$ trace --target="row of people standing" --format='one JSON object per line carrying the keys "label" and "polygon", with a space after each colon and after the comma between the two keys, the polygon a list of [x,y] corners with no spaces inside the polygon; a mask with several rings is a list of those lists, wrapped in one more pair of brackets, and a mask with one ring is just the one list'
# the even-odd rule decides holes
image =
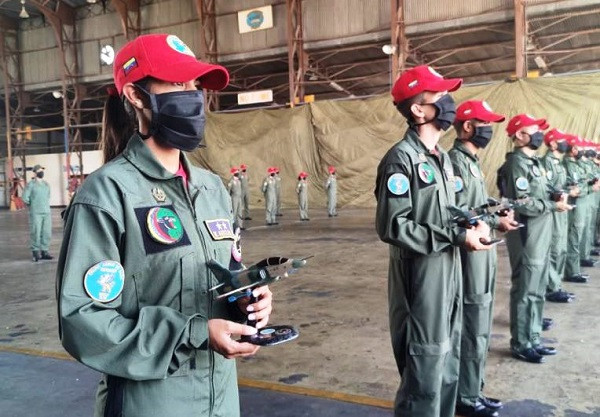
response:
{"label": "row of people standing", "polygon": [[[444,78],[429,66],[419,66],[403,72],[392,88],[393,103],[410,125],[405,137],[387,152],[378,167],[375,194],[377,200],[376,229],[381,239],[390,245],[388,287],[390,326],[393,349],[401,378],[395,406],[397,416],[473,416],[497,417],[503,402],[483,395],[485,365],[490,341],[497,268],[497,258],[493,240],[495,231],[506,233],[511,269],[510,315],[511,353],[516,359],[542,364],[545,356],[557,354],[556,348],[542,344],[540,333],[552,323],[542,317],[545,298],[552,299],[554,292],[571,299],[573,295],[560,289],[560,279],[581,283],[579,270],[565,271],[552,263],[559,282],[549,285],[548,254],[558,242],[564,246],[565,229],[553,226],[553,219],[569,216],[575,235],[579,229],[592,230],[590,213],[597,214],[598,206],[592,207],[572,200],[598,187],[599,173],[584,175],[570,174],[573,185],[548,182],[555,175],[547,173],[536,155],[548,126],[546,120],[520,114],[512,118],[505,129],[514,146],[499,171],[499,185],[502,196],[511,200],[504,209],[461,225],[449,207],[457,206],[465,211],[489,205],[479,154],[494,136],[492,124],[504,121],[505,116],[495,113],[484,101],[470,100],[456,107],[449,93],[458,89],[463,80]],[[442,133],[452,126],[456,129],[457,139],[449,153],[437,145]],[[552,130],[546,136],[550,157],[559,157],[560,131]],[[577,138],[570,137],[565,148],[575,159],[578,153]],[[587,246],[572,267],[588,264],[589,251]],[[587,222],[580,221],[573,208],[585,210]],[[587,237],[578,239],[580,248],[591,240]],[[577,238],[569,239],[569,254]],[[552,167],[561,164],[551,160]],[[562,237],[552,239],[555,232]]]}
{"label": "row of people standing", "polygon": [[[234,219],[243,231],[245,220],[251,220],[249,208],[250,188],[250,182],[246,164],[242,164],[238,167],[232,167],[230,171],[231,177],[227,185],[232,201]],[[265,200],[266,224],[270,227],[278,224],[277,217],[282,217],[281,180],[279,167],[268,167],[267,175],[263,180],[261,187]],[[308,221],[308,174],[303,171],[298,176],[298,182],[296,188],[301,221]],[[327,205],[329,217],[337,216],[337,180],[335,167],[329,166],[329,174],[325,187],[327,194]]]}

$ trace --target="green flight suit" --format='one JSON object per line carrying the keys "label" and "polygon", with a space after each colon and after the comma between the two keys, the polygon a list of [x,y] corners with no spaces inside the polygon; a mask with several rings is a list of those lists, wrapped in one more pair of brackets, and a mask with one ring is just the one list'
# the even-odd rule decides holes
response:
{"label": "green flight suit", "polygon": [[279,216],[282,214],[281,211],[281,178],[278,173],[275,175],[276,185],[276,215]]}
{"label": "green flight suit", "polygon": [[243,228],[243,199],[242,184],[240,178],[234,175],[231,178],[228,184],[228,190],[232,201],[233,217],[235,222],[238,227]]}
{"label": "green flight suit", "polygon": [[337,179],[335,174],[330,174],[326,182],[325,187],[327,191],[327,204],[328,214],[330,217],[337,216],[337,212],[336,208],[337,202]]}
{"label": "green flight suit", "polygon": [[[235,237],[231,237],[232,223],[231,200],[219,177],[205,170],[192,166],[183,155],[182,163],[188,173],[188,189],[181,178],[165,170],[139,136],[134,134],[123,153],[90,175],[78,190],[65,214],[64,236],[57,271],[57,287],[59,331],[63,346],[78,361],[104,374],[98,390],[95,415],[106,417],[145,417],[240,416],[235,361],[226,359],[208,346],[208,319],[219,318],[241,321],[244,317],[236,305],[214,301],[210,288],[219,283],[206,266],[207,260],[214,259],[223,265],[229,266]],[[92,294],[94,282],[84,278],[93,266],[104,261],[117,261],[125,269],[122,289],[113,301]],[[158,217],[157,209],[169,209],[176,214]],[[179,234],[179,241],[168,234],[170,223]]]}
{"label": "green flight suit", "polygon": [[241,185],[242,191],[242,196],[243,212],[242,217],[245,219],[250,217],[249,205],[250,197],[249,180],[249,176],[247,172],[242,171],[240,174]]}
{"label": "green flight suit", "polygon": [[277,222],[276,216],[277,212],[277,200],[276,193],[277,181],[274,176],[268,175],[263,181],[261,189],[265,197],[266,219],[266,224],[273,224]]}
{"label": "green flight suit", "polygon": [[[565,276],[565,270],[567,250],[568,224],[568,212],[552,212],[552,232],[549,262],[549,274],[547,291],[551,292],[558,291],[561,287],[562,278]],[[545,170],[547,180],[554,190],[562,190],[568,194],[567,184],[567,174],[560,158],[556,157],[553,152],[549,150],[541,160]]]}
{"label": "green flight suit", "polygon": [[[484,380],[485,368],[493,318],[493,307],[495,290],[497,254],[495,248],[485,251],[470,252],[461,247],[463,287],[463,313],[461,343],[460,369],[457,402],[467,405],[474,405],[480,396]],[[456,202],[459,207],[467,210],[487,203],[488,195],[478,157],[472,154],[460,140],[456,140],[452,149],[448,152],[454,169],[456,189]],[[498,222],[497,216],[484,219],[492,229],[497,228]]]}
{"label": "green flight suit", "polygon": [[26,185],[22,197],[24,202],[29,208],[30,246],[32,252],[44,251],[48,251],[50,243],[52,230],[50,204],[50,188],[47,182],[42,179],[35,178]]}
{"label": "green flight suit", "polygon": [[580,253],[582,249],[582,240],[584,232],[586,215],[586,202],[585,200],[589,193],[589,187],[585,180],[585,172],[582,167],[575,158],[566,156],[563,161],[568,181],[579,182],[580,196],[572,202],[576,207],[568,213],[568,223],[567,256],[565,268],[565,277],[570,277],[581,273],[580,259],[583,259]]}
{"label": "green flight suit", "polygon": [[520,351],[540,344],[540,336],[542,325],[542,316],[548,279],[548,258],[552,233],[552,212],[556,210],[556,203],[551,201],[546,177],[542,173],[542,165],[537,157],[528,157],[521,148],[509,153],[501,170],[504,181],[505,196],[511,199],[532,198],[528,203],[515,208],[515,220],[526,225],[517,231],[507,234],[507,244],[512,272],[511,276],[510,307],[511,348]]}
{"label": "green flight suit", "polygon": [[[584,252],[579,254],[585,256],[581,259],[590,259],[592,247],[594,239],[594,232],[596,218],[598,198],[599,193],[593,190],[592,185],[589,185],[590,194],[587,198],[586,202],[588,206],[587,214],[583,237],[584,241]],[[586,180],[591,180],[597,177],[596,165],[590,158],[585,158],[584,167],[587,175]]]}
{"label": "green flight suit", "polygon": [[401,384],[396,396],[395,416],[454,416],[459,369],[460,343],[462,308],[462,283],[458,246],[464,243],[467,231],[453,224],[447,206],[456,203],[452,166],[449,157],[440,147],[436,147],[437,155],[427,150],[414,130],[409,129],[404,138],[388,151],[378,166],[375,194],[377,200],[376,229],[381,240],[389,244],[388,298],[390,327],[393,351],[401,378]]}
{"label": "green flight suit", "polygon": [[308,183],[304,180],[299,180],[297,185],[296,190],[298,197],[299,210],[300,214],[300,219],[303,220],[308,219],[308,194],[307,189]]}

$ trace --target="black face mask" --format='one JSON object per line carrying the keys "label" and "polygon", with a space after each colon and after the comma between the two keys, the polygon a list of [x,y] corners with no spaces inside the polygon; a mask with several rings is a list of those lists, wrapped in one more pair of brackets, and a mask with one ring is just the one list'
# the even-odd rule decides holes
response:
{"label": "black face mask", "polygon": [[140,87],[150,100],[152,113],[151,124],[147,135],[141,135],[144,139],[154,135],[158,142],[166,146],[184,151],[191,151],[199,147],[204,137],[205,118],[203,94],[200,90],[174,92],[158,94],[152,94]]}
{"label": "black face mask", "polygon": [[37,171],[36,176],[41,179],[42,178],[44,177],[44,172],[42,171],[39,172],[38,173]]}
{"label": "black face mask", "polygon": [[430,123],[434,123],[437,128],[444,131],[448,130],[455,120],[456,112],[456,107],[453,99],[448,93],[434,103],[422,103],[436,107],[436,115],[434,119],[420,123],[409,122],[410,127],[415,127]]}
{"label": "black face mask", "polygon": [[568,145],[566,142],[562,141],[557,143],[557,151],[562,154],[566,153],[568,149]]}
{"label": "black face mask", "polygon": [[469,140],[477,147],[482,149],[486,147],[489,143],[491,139],[493,134],[493,130],[491,126],[476,126],[474,136]]}
{"label": "black face mask", "polygon": [[578,152],[574,157],[579,160],[580,159],[583,157],[583,153],[582,151],[578,151]]}
{"label": "black face mask", "polygon": [[593,150],[586,150],[586,157],[591,158],[595,158],[596,154],[597,153]]}
{"label": "black face mask", "polygon": [[530,138],[530,142],[527,146],[532,149],[535,150],[539,149],[539,148],[543,142],[544,137],[543,133],[538,131],[532,134],[529,134]]}

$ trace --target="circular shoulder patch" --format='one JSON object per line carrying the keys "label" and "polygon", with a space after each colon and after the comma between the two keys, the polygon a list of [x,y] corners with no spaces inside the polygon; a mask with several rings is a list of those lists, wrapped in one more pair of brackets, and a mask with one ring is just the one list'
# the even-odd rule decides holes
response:
{"label": "circular shoulder patch", "polygon": [[417,168],[419,177],[423,182],[427,184],[431,184],[434,180],[435,178],[435,174],[433,168],[427,163],[420,163]]}
{"label": "circular shoulder patch", "polygon": [[115,300],[122,292],[124,285],[124,270],[119,262],[106,260],[98,263],[91,267],[86,273],[84,277],[84,287],[86,292],[93,300],[105,303]]}
{"label": "circular shoulder patch", "polygon": [[395,195],[404,195],[409,189],[409,181],[405,174],[399,173],[395,173],[389,177],[387,183],[387,187],[390,192]]}
{"label": "circular shoulder patch", "polygon": [[174,35],[168,35],[166,39],[167,44],[173,49],[178,52],[184,54],[191,55],[189,56],[195,57],[194,53],[193,53],[187,45],[178,37]]}
{"label": "circular shoulder patch", "polygon": [[529,186],[529,184],[528,180],[524,177],[520,177],[516,179],[515,184],[517,188],[518,189],[522,191],[527,190]]}
{"label": "circular shoulder patch", "polygon": [[553,172],[549,170],[546,172],[546,176],[548,180],[552,180],[553,176]]}
{"label": "circular shoulder patch", "polygon": [[479,178],[480,174],[480,170],[478,166],[476,164],[472,163],[470,164],[469,165],[469,169],[471,173],[475,178]]}
{"label": "circular shoulder patch", "polygon": [[175,212],[167,208],[161,207],[154,207],[148,211],[146,222],[148,232],[155,241],[160,243],[170,245],[178,242],[183,236],[183,228],[180,220]]}
{"label": "circular shoulder patch", "polygon": [[540,168],[539,170],[538,166],[534,165],[532,167],[532,171],[534,175],[539,177],[541,175]]}
{"label": "circular shoulder patch", "polygon": [[463,179],[459,176],[455,176],[454,179],[454,183],[455,191],[456,193],[461,192],[464,188],[464,184]]}

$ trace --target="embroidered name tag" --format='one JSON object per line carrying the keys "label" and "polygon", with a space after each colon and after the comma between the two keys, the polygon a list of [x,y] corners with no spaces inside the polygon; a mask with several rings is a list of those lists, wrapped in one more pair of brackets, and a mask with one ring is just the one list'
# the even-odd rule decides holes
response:
{"label": "embroidered name tag", "polygon": [[205,220],[204,222],[207,229],[213,240],[222,240],[226,239],[235,240],[235,235],[231,224],[229,220],[225,219],[216,219],[212,220]]}

